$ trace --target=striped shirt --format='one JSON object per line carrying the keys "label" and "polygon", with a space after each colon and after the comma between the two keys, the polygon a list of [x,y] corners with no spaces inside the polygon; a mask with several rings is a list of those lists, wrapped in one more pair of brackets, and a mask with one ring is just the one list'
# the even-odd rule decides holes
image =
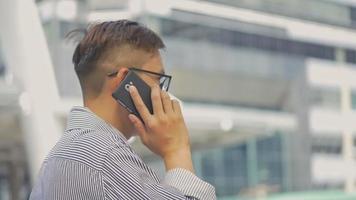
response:
{"label": "striped shirt", "polygon": [[115,128],[97,116],[87,108],[76,106],[71,110],[68,121],[67,127],[64,134],[47,156],[42,165],[38,178],[30,196],[30,200],[77,200],[81,199],[90,200],[102,200],[131,199],[135,200],[154,199],[203,199],[205,200],[216,199],[214,187],[206,182],[203,181],[189,171],[181,168],[172,169],[167,172],[163,180],[160,180],[154,171],[141,160],[128,143],[126,138]]}

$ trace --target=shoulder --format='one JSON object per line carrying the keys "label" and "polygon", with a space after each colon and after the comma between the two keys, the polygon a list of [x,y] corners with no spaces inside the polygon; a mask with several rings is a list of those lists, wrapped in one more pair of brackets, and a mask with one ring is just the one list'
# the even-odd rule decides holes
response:
{"label": "shoulder", "polygon": [[104,177],[111,176],[115,177],[120,176],[128,176],[127,179],[141,179],[145,177],[153,178],[157,183],[159,179],[157,175],[141,158],[130,146],[122,146],[120,147],[114,148],[108,153],[107,158],[103,164],[102,172]]}
{"label": "shoulder", "polygon": [[79,162],[90,166],[95,169],[100,170],[108,158],[109,155],[112,150],[126,146],[126,143],[120,139],[120,137],[115,135],[111,133],[107,133],[102,131],[89,129],[74,129],[66,132],[65,133],[52,150],[47,158],[47,159],[59,158],[71,160]]}

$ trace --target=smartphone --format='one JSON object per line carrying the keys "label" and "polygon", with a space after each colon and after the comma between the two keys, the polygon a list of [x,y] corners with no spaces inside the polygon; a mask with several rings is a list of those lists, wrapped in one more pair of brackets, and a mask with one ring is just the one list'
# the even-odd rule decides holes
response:
{"label": "smartphone", "polygon": [[137,116],[142,120],[142,118],[136,108],[129,92],[129,87],[130,85],[134,85],[137,89],[144,103],[148,109],[151,114],[153,114],[153,110],[151,98],[151,90],[150,86],[147,85],[144,80],[141,79],[135,72],[130,70],[122,82],[118,87],[113,93],[112,95],[114,99],[124,107],[131,113]]}

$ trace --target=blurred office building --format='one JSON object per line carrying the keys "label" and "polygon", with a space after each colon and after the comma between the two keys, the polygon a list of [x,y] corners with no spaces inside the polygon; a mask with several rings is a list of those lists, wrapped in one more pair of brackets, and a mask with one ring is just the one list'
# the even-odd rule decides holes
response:
{"label": "blurred office building", "polygon": [[[64,130],[67,115],[72,105],[81,105],[80,87],[74,72],[71,59],[75,44],[65,39],[66,33],[75,28],[84,28],[91,22],[128,18],[142,22],[162,36],[167,48],[162,52],[167,73],[173,76],[170,91],[183,101],[185,118],[190,130],[196,174],[215,186],[219,199],[267,199],[272,195],[290,194],[309,195],[340,195],[334,199],[355,198],[356,168],[355,156],[356,108],[356,1],[350,0],[144,0],[35,0],[35,10],[27,9],[38,14],[48,47],[51,63],[46,71],[36,74],[37,80],[24,78],[26,74],[8,58],[12,58],[4,41],[0,41],[0,152],[0,199],[20,199],[26,196],[43,157]],[[134,148],[145,160],[163,176],[165,168],[159,158],[151,153],[136,138],[133,142]],[[31,95],[31,91],[42,91],[40,99],[44,101],[48,98],[48,88],[56,88],[58,103],[50,103],[39,110],[26,100]],[[31,111],[30,116],[39,116],[43,112],[49,112],[47,119],[59,126],[48,126],[48,130],[36,131],[36,118],[22,117]],[[23,9],[18,0],[14,0],[9,10]],[[47,81],[47,74],[53,82],[28,85],[32,81]]]}

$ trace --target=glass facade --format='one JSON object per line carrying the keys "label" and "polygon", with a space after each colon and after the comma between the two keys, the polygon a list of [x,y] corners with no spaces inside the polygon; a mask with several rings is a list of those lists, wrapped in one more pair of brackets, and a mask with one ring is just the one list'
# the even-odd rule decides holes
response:
{"label": "glass facade", "polygon": [[333,47],[329,46],[297,41],[293,40],[273,37],[262,35],[247,33],[246,32],[229,30],[215,27],[203,26],[203,25],[170,20],[168,19],[162,19],[162,25],[161,30],[163,35],[166,36],[182,38],[196,41],[203,40],[226,45],[230,45],[234,47],[239,47],[252,48],[272,52],[287,54],[291,55],[312,57],[331,60],[335,59],[335,51]]}
{"label": "glass facade", "polygon": [[215,186],[218,196],[226,196],[247,195],[250,188],[255,188],[263,186],[275,192],[282,192],[287,190],[288,186],[287,161],[284,153],[289,150],[285,148],[283,144],[285,142],[283,134],[276,133],[269,136],[258,138],[251,138],[245,142],[226,146],[222,146],[211,149],[207,149],[202,151],[194,151],[193,155],[196,166],[197,174],[201,175],[206,180]]}
{"label": "glass facade", "polygon": [[[346,4],[341,4],[340,2],[334,1],[308,0],[290,0],[286,1],[280,0],[267,0],[263,1],[259,0],[241,0],[237,1],[223,0],[207,0],[207,1],[231,6],[249,9],[280,15],[286,17],[290,17],[310,21],[334,25],[354,28],[354,23],[355,19],[354,15],[354,7]],[[334,13],[331,16],[330,13]]]}

